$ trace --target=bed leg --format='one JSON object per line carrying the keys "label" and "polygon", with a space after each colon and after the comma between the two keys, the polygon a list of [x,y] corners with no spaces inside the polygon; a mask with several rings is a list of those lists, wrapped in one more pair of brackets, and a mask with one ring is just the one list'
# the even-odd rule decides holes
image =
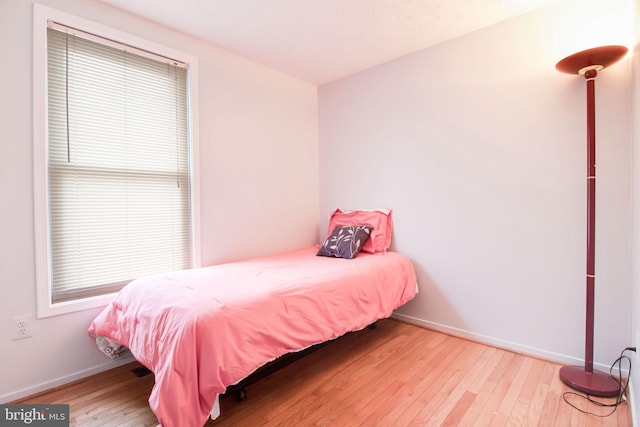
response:
{"label": "bed leg", "polygon": [[246,398],[247,397],[245,388],[243,387],[236,392],[236,400],[237,402],[241,402],[245,400]]}

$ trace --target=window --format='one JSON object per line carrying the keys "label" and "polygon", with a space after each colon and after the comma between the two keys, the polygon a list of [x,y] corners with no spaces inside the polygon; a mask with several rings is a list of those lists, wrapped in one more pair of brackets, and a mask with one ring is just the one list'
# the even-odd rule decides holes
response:
{"label": "window", "polygon": [[44,180],[36,194],[46,214],[43,226],[36,235],[42,249],[38,254],[38,262],[47,266],[38,269],[39,316],[76,308],[104,304],[103,295],[112,294],[130,281],[140,276],[196,266],[194,237],[192,147],[190,143],[189,64],[91,33],[49,18],[46,25],[46,92],[44,137],[34,155],[42,155],[37,168],[44,170],[39,179]]}

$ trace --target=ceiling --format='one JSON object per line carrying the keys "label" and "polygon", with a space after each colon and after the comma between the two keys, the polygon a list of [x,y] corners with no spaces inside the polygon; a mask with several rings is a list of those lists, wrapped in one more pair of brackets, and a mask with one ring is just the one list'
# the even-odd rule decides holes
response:
{"label": "ceiling", "polygon": [[553,3],[560,0],[134,0],[99,0],[104,3],[135,14],[203,40],[297,78],[316,84],[323,84],[422,49]]}

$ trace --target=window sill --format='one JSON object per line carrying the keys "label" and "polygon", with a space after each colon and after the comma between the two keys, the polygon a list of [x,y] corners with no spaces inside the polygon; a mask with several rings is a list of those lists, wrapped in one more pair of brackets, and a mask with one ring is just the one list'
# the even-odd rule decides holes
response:
{"label": "window sill", "polygon": [[[103,307],[112,302],[116,294],[113,293],[104,295],[69,301],[58,303],[49,303],[50,300],[40,301],[39,300],[37,318],[45,318],[59,315],[72,313],[94,308]],[[48,294],[44,297],[47,298]]]}

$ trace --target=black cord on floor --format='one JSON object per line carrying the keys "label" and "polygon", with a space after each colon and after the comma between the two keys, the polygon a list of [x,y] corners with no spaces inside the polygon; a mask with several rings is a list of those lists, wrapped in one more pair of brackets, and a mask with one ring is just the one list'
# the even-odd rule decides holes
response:
{"label": "black cord on floor", "polygon": [[[619,405],[623,403],[627,400],[626,396],[628,388],[628,384],[631,372],[631,359],[623,353],[630,351],[635,351],[635,347],[627,347],[622,351],[620,355],[612,365],[610,369],[610,377],[619,384],[619,389],[620,391],[614,403],[606,403],[596,400],[595,401],[591,395],[585,395],[574,392],[567,392],[563,393],[563,398],[565,402],[580,412],[598,417],[607,417],[613,414]],[[609,413],[602,415],[593,413],[579,408],[573,403],[568,400],[568,396],[574,396],[585,400],[599,407],[612,408]],[[622,373],[622,361],[628,361],[628,374],[627,378],[623,378]],[[618,376],[613,376],[613,371],[616,365],[618,366]]]}

